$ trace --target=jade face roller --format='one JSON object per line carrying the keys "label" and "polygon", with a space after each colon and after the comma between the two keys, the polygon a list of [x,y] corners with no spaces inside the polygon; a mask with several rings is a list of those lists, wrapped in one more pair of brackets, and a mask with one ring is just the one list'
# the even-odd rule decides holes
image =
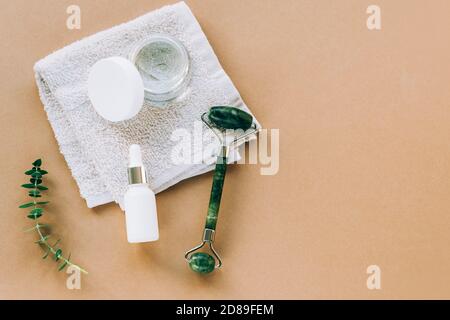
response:
{"label": "jade face roller", "polygon": [[[213,177],[213,181],[208,209],[205,226],[203,234],[202,243],[186,252],[185,257],[191,269],[196,272],[205,274],[212,272],[215,268],[219,268],[223,265],[221,259],[213,245],[215,237],[215,232],[222,193],[226,171],[228,154],[230,147],[254,134],[258,131],[251,115],[237,108],[226,106],[216,106],[209,109],[209,112],[203,114],[201,118],[204,123],[215,133],[221,143],[221,148],[217,160]],[[204,252],[195,252],[206,245],[208,245],[214,256]],[[244,131],[246,132],[237,137],[234,130]],[[231,130],[234,140],[226,139]]]}

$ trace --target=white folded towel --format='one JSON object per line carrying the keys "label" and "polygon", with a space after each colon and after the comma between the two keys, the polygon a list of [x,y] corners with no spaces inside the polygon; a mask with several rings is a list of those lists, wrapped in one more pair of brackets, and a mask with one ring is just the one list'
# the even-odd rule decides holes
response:
{"label": "white folded towel", "polygon": [[[127,185],[127,158],[129,145],[136,143],[141,145],[143,156],[149,178],[149,186],[158,193],[182,180],[211,170],[212,166],[204,163],[177,165],[171,161],[172,148],[177,142],[171,141],[170,136],[175,129],[184,128],[190,132],[194,131],[193,123],[200,120],[200,115],[214,105],[231,105],[249,111],[231,81],[222,68],[193,14],[183,1],[149,13],[132,21],[93,35],[55,52],[36,63],[34,68],[41,99],[61,150],[79,187],[81,195],[85,198],[89,207],[93,207],[114,201],[120,204]],[[119,123],[108,122],[96,114],[88,98],[86,82],[90,68],[97,60],[112,56],[127,56],[137,43],[153,33],[164,33],[174,36],[184,44],[190,56],[192,65],[192,76],[188,92],[183,99],[164,108],[160,108],[144,105],[140,113],[133,119]]]}

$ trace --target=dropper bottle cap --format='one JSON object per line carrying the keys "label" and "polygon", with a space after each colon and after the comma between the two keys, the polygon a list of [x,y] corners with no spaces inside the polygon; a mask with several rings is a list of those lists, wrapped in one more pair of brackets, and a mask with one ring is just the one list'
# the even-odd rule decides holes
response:
{"label": "dropper bottle cap", "polygon": [[140,146],[136,144],[132,144],[129,149],[129,157],[128,176],[128,180],[129,184],[143,184],[147,183],[147,178],[145,168],[142,161],[142,156]]}

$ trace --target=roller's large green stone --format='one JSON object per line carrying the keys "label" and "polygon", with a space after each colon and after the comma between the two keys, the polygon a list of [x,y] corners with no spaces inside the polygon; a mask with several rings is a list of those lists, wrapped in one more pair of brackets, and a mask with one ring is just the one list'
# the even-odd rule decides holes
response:
{"label": "roller's large green stone", "polygon": [[215,266],[215,259],[210,255],[206,253],[201,252],[197,252],[197,253],[192,254],[189,263],[190,268],[194,271],[202,274],[206,274],[211,272],[214,270]]}
{"label": "roller's large green stone", "polygon": [[250,128],[253,122],[253,117],[248,113],[244,111],[234,107],[226,106],[215,106],[211,107],[208,115],[209,120],[216,126],[225,129],[241,129],[246,130]]}

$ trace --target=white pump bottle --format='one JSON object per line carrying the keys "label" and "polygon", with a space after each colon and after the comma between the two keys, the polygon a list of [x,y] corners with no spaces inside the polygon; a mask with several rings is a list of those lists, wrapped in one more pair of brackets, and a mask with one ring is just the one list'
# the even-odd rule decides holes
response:
{"label": "white pump bottle", "polygon": [[148,187],[145,169],[142,162],[141,150],[139,145],[131,145],[129,151],[129,156],[128,177],[129,185],[124,197],[124,204],[126,220],[127,238],[129,243],[134,243],[155,241],[159,239],[159,235],[157,215],[155,193]]}

